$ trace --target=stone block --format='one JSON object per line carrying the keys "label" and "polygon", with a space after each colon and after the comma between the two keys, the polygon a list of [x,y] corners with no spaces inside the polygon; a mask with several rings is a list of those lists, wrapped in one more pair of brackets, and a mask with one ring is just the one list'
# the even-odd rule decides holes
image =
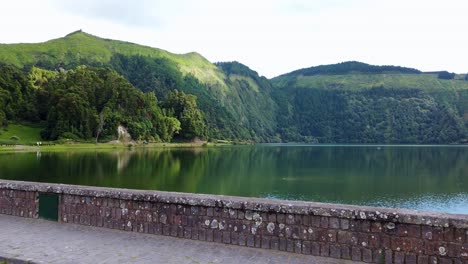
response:
{"label": "stone block", "polygon": [[453,264],[453,260],[450,258],[439,258],[439,263],[442,264]]}
{"label": "stone block", "polygon": [[418,255],[417,258],[417,264],[429,264],[429,256],[423,255]]}
{"label": "stone block", "polygon": [[231,244],[231,233],[229,231],[225,231],[223,232],[222,233],[223,243],[226,244]]}
{"label": "stone block", "polygon": [[320,227],[323,228],[327,229],[329,226],[329,217],[321,217],[320,222]]}
{"label": "stone block", "polygon": [[302,248],[301,253],[303,254],[310,255],[311,253],[311,242],[309,241],[303,241],[302,244]]}
{"label": "stone block", "polygon": [[371,232],[371,225],[370,221],[364,220],[360,220],[362,221],[357,221],[357,223],[359,226],[359,231],[362,232],[368,233]]}
{"label": "stone block", "polygon": [[361,250],[362,254],[362,261],[369,263],[371,263],[373,258],[372,250],[367,248],[364,248]]}
{"label": "stone block", "polygon": [[311,242],[311,254],[315,256],[319,256],[320,254],[320,243],[316,242]]}
{"label": "stone block", "polygon": [[348,231],[338,231],[337,234],[337,239],[340,244],[346,244],[350,242],[352,237],[352,233]]}
{"label": "stone block", "polygon": [[441,227],[432,227],[432,240],[437,241],[443,241],[444,237],[444,229]]}
{"label": "stone block", "polygon": [[339,229],[340,227],[340,220],[338,218],[332,217],[330,218],[329,219],[329,228],[334,229]]}
{"label": "stone block", "polygon": [[357,234],[358,238],[358,245],[364,247],[368,247],[369,243],[369,237],[368,233],[359,233]]}
{"label": "stone block", "polygon": [[277,215],[277,223],[282,224],[286,224],[286,215],[281,213],[280,213],[278,214]]}
{"label": "stone block", "polygon": [[240,246],[246,246],[247,242],[247,239],[246,234],[242,233],[239,233],[239,241],[238,241]]}
{"label": "stone block", "polygon": [[380,234],[376,233],[371,233],[373,234],[368,235],[369,243],[368,242],[368,247],[374,249],[381,249],[381,245]]}
{"label": "stone block", "polygon": [[344,259],[351,259],[351,251],[350,246],[346,245],[341,245],[341,258]]}
{"label": "stone block", "polygon": [[393,255],[393,251],[389,249],[385,250],[385,264],[390,264],[394,263],[393,260],[394,260]]}
{"label": "stone block", "polygon": [[290,214],[286,215],[286,224],[289,225],[294,225],[295,223],[295,218],[293,214]]}
{"label": "stone block", "polygon": [[268,236],[262,236],[262,244],[261,242],[262,248],[266,249],[270,249],[270,237]]}
{"label": "stone block", "polygon": [[372,262],[375,263],[384,264],[385,262],[385,252],[381,249],[374,249],[376,250],[372,250]]}
{"label": "stone block", "polygon": [[182,237],[183,233],[182,234],[181,236],[180,233],[177,231],[179,231],[177,226],[169,226],[170,232],[170,236],[175,237]]}
{"label": "stone block", "polygon": [[361,249],[358,247],[352,247],[351,250],[351,259],[354,261],[360,261],[362,260],[362,256]]}
{"label": "stone block", "polygon": [[294,240],[290,239],[287,239],[286,242],[287,245],[286,250],[289,252],[294,252]]}
{"label": "stone block", "polygon": [[[448,243],[447,248],[447,255],[450,257],[458,258],[461,257],[462,251],[462,246],[461,244],[453,243]],[[465,254],[468,253],[468,250],[464,250]],[[467,259],[468,259],[468,254],[467,257],[466,255]],[[468,246],[467,244],[466,246]]]}
{"label": "stone block", "polygon": [[417,264],[417,258],[416,254],[406,254],[405,257],[405,264]]}
{"label": "stone block", "polygon": [[215,241],[214,240],[214,231],[211,229],[206,229],[206,241],[211,242]]}
{"label": "stone block", "polygon": [[220,230],[216,229],[214,230],[213,231],[213,242],[220,243],[222,243],[222,232]]}
{"label": "stone block", "polygon": [[330,253],[330,245],[328,244],[321,243],[320,246],[320,256],[327,257],[329,257]]}
{"label": "stone block", "polygon": [[403,252],[397,252],[399,251],[395,252],[394,257],[394,263],[397,264],[404,264],[405,260],[405,253]]}
{"label": "stone block", "polygon": [[330,257],[339,259],[340,257],[341,259],[341,247],[339,245],[333,244],[331,245],[330,246]]}
{"label": "stone block", "polygon": [[302,252],[302,241],[300,240],[294,240],[294,252],[298,254],[301,254]]}
{"label": "stone block", "polygon": [[349,228],[349,220],[347,219],[340,219],[340,228],[344,230],[348,230]]}
{"label": "stone block", "polygon": [[318,229],[321,225],[321,217],[319,216],[310,216],[310,225],[313,227],[317,227]]}
{"label": "stone block", "polygon": [[254,235],[248,234],[246,236],[246,245],[249,247],[254,247],[255,245],[255,239]]}
{"label": "stone block", "polygon": [[279,247],[280,245],[279,249],[282,251],[286,251],[287,249],[287,239],[283,238],[280,238],[279,241]]}
{"label": "stone block", "polygon": [[410,251],[418,254],[422,254],[424,251],[424,240],[423,240],[420,238],[413,238],[408,240],[412,241],[411,242],[411,249]]}
{"label": "stone block", "polygon": [[279,238],[275,237],[271,237],[270,240],[270,248],[274,250],[279,250],[279,242],[280,244]]}
{"label": "stone block", "polygon": [[463,229],[459,228],[458,228],[454,230],[454,241],[452,242],[462,243],[467,242],[468,244],[468,241],[465,240],[465,237],[468,237],[468,230]]}
{"label": "stone block", "polygon": [[209,207],[208,209],[207,207],[207,216],[211,216],[210,217],[214,216],[214,208]]}
{"label": "stone block", "polygon": [[259,235],[255,235],[254,238],[255,245],[253,245],[257,248],[260,248],[261,246],[261,236]]}
{"label": "stone block", "polygon": [[187,239],[191,239],[192,233],[192,229],[190,227],[187,227],[183,228],[183,237]]}

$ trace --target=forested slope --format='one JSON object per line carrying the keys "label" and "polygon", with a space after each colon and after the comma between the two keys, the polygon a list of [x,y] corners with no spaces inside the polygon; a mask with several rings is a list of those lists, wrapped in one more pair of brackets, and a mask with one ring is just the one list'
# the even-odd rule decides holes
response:
{"label": "forested slope", "polygon": [[272,80],[276,88],[276,99],[282,102],[281,109],[289,109],[279,120],[279,129],[284,141],[300,141],[326,143],[456,143],[465,142],[468,137],[468,82],[462,79],[458,80],[441,79],[437,73],[422,73],[413,69],[389,66],[375,66],[354,62],[335,64],[300,70],[278,77]]}
{"label": "forested slope", "polygon": [[0,127],[5,127],[10,123],[26,122],[43,126],[42,137],[47,140],[66,138],[103,141],[115,139],[117,126],[124,125],[135,139],[162,141],[170,141],[176,138],[191,140],[197,138],[238,140],[258,142],[366,143],[398,143],[433,144],[466,143],[468,138],[468,76],[443,71],[427,73],[414,69],[397,66],[376,66],[358,62],[347,62],[331,65],[323,65],[294,71],[269,80],[239,62],[212,63],[197,53],[175,54],[159,49],[121,41],[104,39],[78,31],[61,38],[34,44],[0,44]]}

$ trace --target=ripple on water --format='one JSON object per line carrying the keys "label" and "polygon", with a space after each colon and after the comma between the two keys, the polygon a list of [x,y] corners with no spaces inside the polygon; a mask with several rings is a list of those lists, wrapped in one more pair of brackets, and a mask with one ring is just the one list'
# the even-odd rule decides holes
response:
{"label": "ripple on water", "polygon": [[[459,194],[447,195],[425,195],[417,197],[403,199],[384,197],[383,198],[364,202],[362,201],[347,202],[343,201],[329,200],[323,197],[315,197],[314,202],[336,203],[347,204],[382,207],[395,208],[401,208],[425,211],[443,212],[457,214],[468,214],[468,193],[457,193]],[[261,195],[265,198],[277,200],[309,200],[305,197],[296,195],[288,195],[275,192],[272,192]]]}

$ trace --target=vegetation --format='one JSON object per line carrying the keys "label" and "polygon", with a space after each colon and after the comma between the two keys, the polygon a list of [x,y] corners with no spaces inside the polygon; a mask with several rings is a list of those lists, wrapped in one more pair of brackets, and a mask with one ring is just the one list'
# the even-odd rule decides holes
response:
{"label": "vegetation", "polygon": [[276,104],[271,97],[272,86],[266,78],[258,76],[258,74],[247,67],[237,62],[223,63],[216,64],[221,68],[224,78],[222,86],[229,87],[229,91],[213,85],[203,83],[192,74],[183,75],[175,62],[167,59],[156,59],[138,55],[129,56],[117,54],[111,58],[110,66],[131,82],[137,88],[145,92],[154,92],[158,98],[165,98],[169,92],[176,90],[195,95],[207,125],[206,136],[210,138],[240,140],[269,141],[274,140],[276,124]]}
{"label": "vegetation", "polygon": [[419,70],[397,66],[376,66],[354,61],[346,62],[331,65],[324,65],[303,69],[297,70],[289,74],[309,76],[321,74],[330,75],[354,73],[380,74],[385,73],[398,73],[413,74],[417,74],[421,73]]}
{"label": "vegetation", "polygon": [[[1,69],[3,82],[11,85],[0,86],[9,89],[2,93],[8,95],[12,92],[17,100],[13,100],[6,96],[2,103],[5,110],[5,120],[16,122],[21,121],[41,121],[46,124],[45,129],[39,132],[43,140],[55,140],[59,139],[108,141],[116,138],[118,125],[126,127],[133,139],[156,141],[171,141],[175,134],[181,131],[185,139],[190,139],[196,137],[204,137],[198,126],[205,128],[204,120],[196,105],[195,98],[184,94],[180,98],[190,102],[190,111],[197,114],[197,121],[190,127],[181,127],[181,122],[174,116],[171,102],[158,102],[154,93],[144,93],[134,87],[114,71],[109,69],[80,66],[74,70],[62,71],[52,74],[50,72],[33,69],[29,76],[12,66],[5,66]],[[186,122],[187,114],[180,115],[182,121]],[[168,109],[161,108],[162,105]]]}
{"label": "vegetation", "polygon": [[441,79],[449,80],[454,79],[456,75],[455,73],[451,73],[446,71],[443,71],[438,73],[438,78]]}
{"label": "vegetation", "polygon": [[40,136],[40,132],[43,128],[40,126],[29,125],[17,124],[11,124],[6,128],[0,129],[0,142],[6,143],[25,144],[34,144],[37,142],[42,140]]}
{"label": "vegetation", "polygon": [[[295,71],[269,80],[239,62],[229,62],[212,64],[197,53],[178,55],[162,50],[125,42],[103,39],[78,31],[61,38],[38,44],[0,45],[0,94],[0,127],[10,129],[11,125],[26,122],[43,128],[40,134],[44,140],[107,141],[116,139],[119,124],[126,128],[134,140],[170,142],[174,139],[186,140],[201,139],[258,142],[373,143],[463,143],[468,141],[468,84],[461,76],[446,72],[423,73],[415,69],[393,66],[375,66],[357,62],[345,62],[333,65],[324,65]],[[7,139],[19,142],[25,139],[20,135],[9,135]]]}
{"label": "vegetation", "polygon": [[300,141],[324,143],[457,143],[466,142],[468,137],[468,86],[466,82],[451,80],[440,80],[436,74],[415,74],[393,73],[375,74],[351,73],[340,75],[324,75],[304,76],[295,72],[272,79],[277,88],[276,99],[283,102],[282,109],[288,109],[282,117],[278,119],[279,131],[284,141]]}

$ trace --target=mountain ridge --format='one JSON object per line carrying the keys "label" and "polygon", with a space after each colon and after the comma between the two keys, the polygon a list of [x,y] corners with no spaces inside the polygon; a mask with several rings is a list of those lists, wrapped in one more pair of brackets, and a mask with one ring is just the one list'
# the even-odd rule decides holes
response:
{"label": "mountain ridge", "polygon": [[[154,92],[158,98],[164,98],[172,89],[195,95],[208,127],[208,137],[223,139],[239,139],[261,142],[369,143],[447,143],[460,142],[468,138],[468,82],[463,80],[463,76],[444,72],[424,72],[412,68],[385,65],[381,66],[352,61],[300,69],[269,79],[265,78],[247,66],[236,61],[212,63],[198,53],[175,54],[164,50],[118,40],[105,39],[80,31],[75,31],[64,37],[34,44],[0,44],[0,62],[15,65],[28,72],[32,66],[50,70],[73,69],[81,65],[110,68],[128,80],[134,86],[145,93]],[[445,123],[440,128],[432,123],[437,121]],[[379,107],[386,104],[387,110]]]}

